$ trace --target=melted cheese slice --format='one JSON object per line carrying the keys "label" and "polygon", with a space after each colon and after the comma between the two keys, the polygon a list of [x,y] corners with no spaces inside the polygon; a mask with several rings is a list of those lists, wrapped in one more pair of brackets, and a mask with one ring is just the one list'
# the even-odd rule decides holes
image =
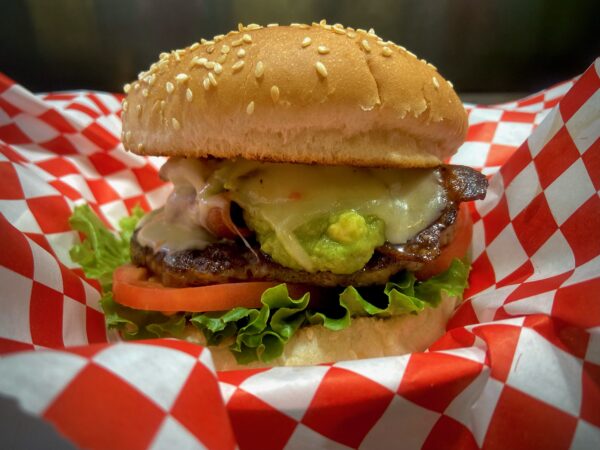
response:
{"label": "melted cheese slice", "polygon": [[317,166],[265,163],[247,163],[246,171],[232,171],[235,177],[227,176],[223,183],[232,193],[232,198],[252,214],[257,214],[270,223],[274,230],[283,236],[291,233],[301,225],[313,219],[345,210],[354,210],[363,215],[375,215],[384,221],[386,240],[391,243],[403,243],[415,236],[437,218],[446,204],[446,197],[436,169],[413,169],[407,170],[354,168],[343,166]]}
{"label": "melted cheese slice", "polygon": [[199,226],[184,222],[177,222],[168,220],[164,209],[162,208],[147,216],[139,226],[139,230],[137,235],[137,239],[140,244],[152,248],[154,252],[162,250],[172,251],[176,251],[192,249],[203,249],[217,240],[210,233],[203,228]]}

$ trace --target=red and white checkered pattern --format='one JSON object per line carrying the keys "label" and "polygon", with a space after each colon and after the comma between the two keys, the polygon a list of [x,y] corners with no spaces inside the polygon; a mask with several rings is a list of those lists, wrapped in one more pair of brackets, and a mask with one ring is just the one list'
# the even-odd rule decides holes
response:
{"label": "red and white checkered pattern", "polygon": [[12,353],[0,359],[0,394],[17,397],[23,410],[40,416],[54,424],[57,429],[82,448],[145,449],[188,448],[193,449],[214,448],[233,449],[236,445],[208,351],[196,345],[168,340],[154,340],[137,343],[97,344],[60,350]]}
{"label": "red and white checkered pattern", "polygon": [[68,249],[78,238],[66,224],[74,203],[87,202],[111,225],[137,203],[149,209],[163,202],[169,189],[155,175],[161,160],[134,156],[120,150],[119,97],[100,93],[77,92],[34,96],[4,77],[0,79],[0,223],[4,247],[0,257],[1,304],[0,341],[0,393],[16,397],[25,410],[49,420],[75,444],[86,447],[169,448],[185,447],[298,448],[596,448],[600,446],[600,59],[580,77],[517,102],[489,107],[469,106],[469,138],[450,162],[478,167],[491,177],[487,199],[474,204],[473,268],[466,300],[451,320],[446,334],[425,353],[310,367],[223,372],[214,377],[208,352],[197,345],[169,340],[109,344],[97,303],[97,284],[84,278],[68,259]]}

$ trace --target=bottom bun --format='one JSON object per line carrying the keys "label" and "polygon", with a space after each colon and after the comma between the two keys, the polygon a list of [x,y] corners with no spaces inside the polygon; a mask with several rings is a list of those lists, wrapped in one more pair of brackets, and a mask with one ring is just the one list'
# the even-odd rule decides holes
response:
{"label": "bottom bun", "polygon": [[[267,363],[255,362],[245,365],[239,365],[228,348],[230,342],[224,343],[216,347],[209,347],[216,370],[221,371],[280,366],[300,366],[368,358],[401,355],[425,350],[445,333],[446,323],[460,302],[459,298],[443,295],[442,302],[435,308],[426,308],[417,315],[410,314],[388,318],[362,317],[353,318],[350,327],[340,331],[329,331],[321,325],[304,327],[297,331],[287,343],[281,356]],[[187,339],[205,345],[203,335],[199,332],[193,332]]]}

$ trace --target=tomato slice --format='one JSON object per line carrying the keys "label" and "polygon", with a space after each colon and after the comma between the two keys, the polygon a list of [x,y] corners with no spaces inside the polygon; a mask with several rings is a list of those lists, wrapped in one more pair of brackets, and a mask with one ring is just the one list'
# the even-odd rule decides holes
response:
{"label": "tomato slice", "polygon": [[472,236],[472,229],[473,225],[467,205],[463,203],[460,206],[456,223],[456,227],[454,239],[447,245],[443,247],[440,254],[437,258],[423,266],[420,270],[415,273],[416,277],[420,280],[427,279],[445,271],[450,267],[453,259],[457,258],[461,259],[466,255],[470,245]]}
{"label": "tomato slice", "polygon": [[115,301],[121,304],[135,309],[170,312],[178,311],[199,312],[228,310],[237,307],[258,308],[262,306],[260,302],[261,295],[265,290],[280,283],[274,282],[254,282],[232,283],[197,287],[175,288],[166,287],[158,282],[149,280],[147,270],[131,265],[125,265],[116,269],[113,275],[113,290]]}

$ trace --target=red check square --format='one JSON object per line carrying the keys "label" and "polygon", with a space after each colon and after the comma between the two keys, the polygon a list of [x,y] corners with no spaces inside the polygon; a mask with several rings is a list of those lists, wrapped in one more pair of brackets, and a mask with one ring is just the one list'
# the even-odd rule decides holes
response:
{"label": "red check square", "polygon": [[220,391],[214,376],[203,364],[197,363],[192,371],[171,410],[172,415],[191,432],[209,449],[235,449],[235,440],[230,428],[221,426],[225,423],[229,423],[225,407],[222,403]]}
{"label": "red check square", "polygon": [[118,450],[147,449],[166,413],[126,381],[91,362],[75,377],[65,389],[52,403],[42,416],[53,423],[63,433],[83,448],[108,448]]}
{"label": "red check square", "polygon": [[575,259],[577,265],[582,265],[600,254],[600,197],[594,195],[572,214],[561,226],[561,230],[573,252]]}
{"label": "red check square", "polygon": [[577,419],[553,407],[509,386],[505,386],[501,394],[489,425],[483,447],[484,450],[529,450],[534,448],[553,449],[564,449],[569,448],[577,423]]}
{"label": "red check square", "polygon": [[548,186],[581,156],[571,137],[566,127],[562,127],[558,132],[546,145],[534,159],[541,184],[544,189]]}
{"label": "red check square", "polygon": [[558,226],[552,214],[547,202],[545,195],[541,193],[522,211],[513,219],[513,226],[520,243],[525,251],[529,256],[533,255],[557,230]]}
{"label": "red check square", "polygon": [[[353,372],[343,369],[333,367],[327,373],[322,380],[304,417],[302,423],[323,435],[351,447],[357,447],[382,415],[394,397],[394,393],[381,385]],[[339,395],[344,392],[343,396]]]}
{"label": "red check square", "polygon": [[238,388],[227,403],[227,408],[239,448],[258,449],[276,449],[283,448],[288,441],[297,426],[297,422],[293,419],[264,402],[257,397]]}
{"label": "red check square", "polygon": [[27,203],[34,216],[44,233],[54,233],[67,231],[71,231],[68,220],[71,215],[71,210],[63,197],[59,196],[50,196],[46,197],[40,197],[28,199]]}

